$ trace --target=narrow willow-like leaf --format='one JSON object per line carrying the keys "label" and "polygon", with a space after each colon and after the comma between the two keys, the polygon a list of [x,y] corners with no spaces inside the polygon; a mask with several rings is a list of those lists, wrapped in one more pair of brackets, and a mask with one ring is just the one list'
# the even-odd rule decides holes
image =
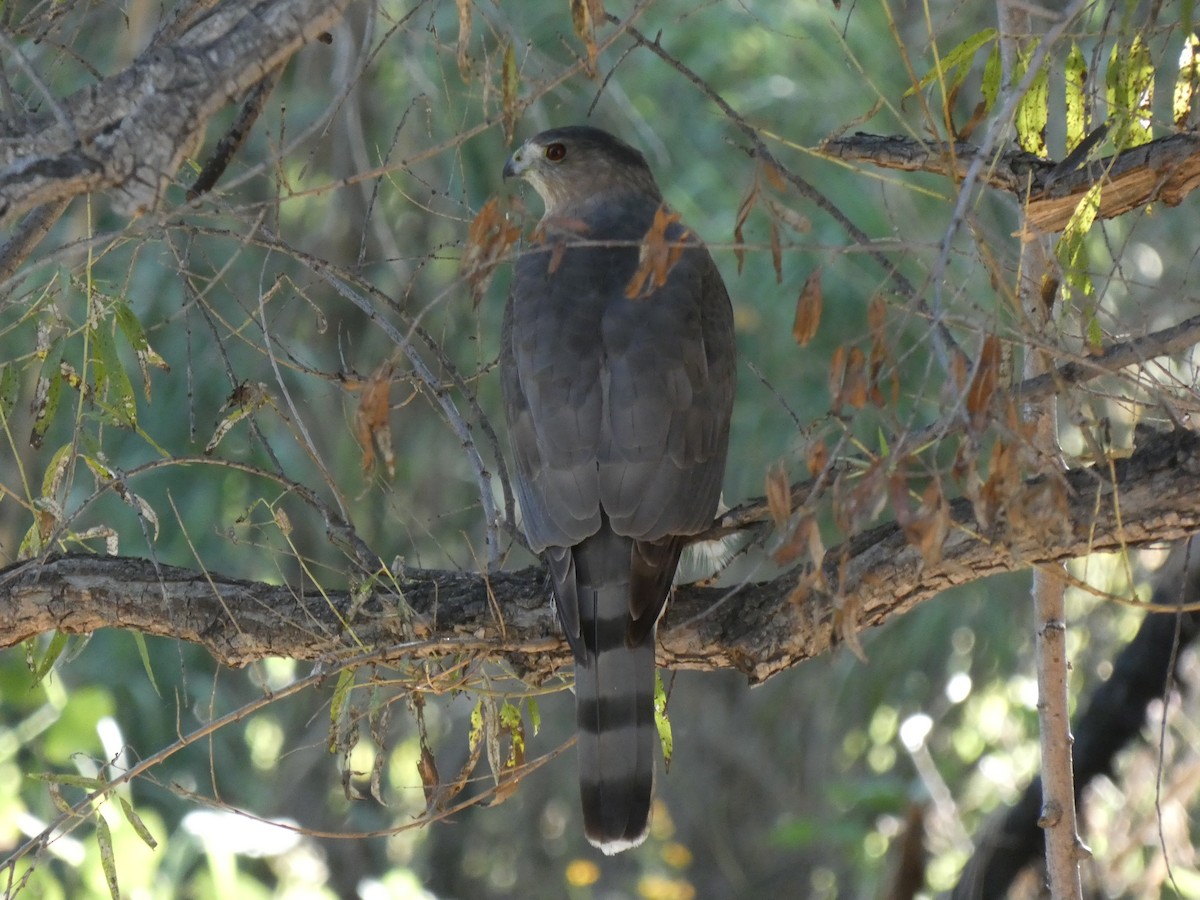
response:
{"label": "narrow willow-like leaf", "polygon": [[661,670],[656,670],[655,679],[655,691],[654,708],[655,722],[663,752],[665,766],[668,770],[673,754],[673,737],[671,725],[667,710],[667,698],[661,675]]}
{"label": "narrow willow-like leaf", "polygon": [[1066,145],[1066,150],[1068,154],[1074,150],[1083,139],[1088,130],[1087,101],[1085,90],[1088,73],[1085,59],[1082,52],[1077,44],[1073,44],[1065,65]]}
{"label": "narrow willow-like leaf", "polygon": [[69,637],[66,633],[56,631],[52,637],[45,651],[37,661],[33,674],[31,687],[37,687],[46,676],[52,670],[55,663],[66,648]]}
{"label": "narrow willow-like leaf", "polygon": [[918,83],[905,92],[904,97],[909,97],[937,82],[944,82],[946,93],[949,94],[961,84],[970,70],[970,61],[981,47],[996,40],[996,29],[987,28],[967,38],[938,59],[930,70],[922,77]]}
{"label": "narrow willow-like leaf", "polygon": [[1048,121],[1049,84],[1047,63],[1042,66],[1033,79],[1028,90],[1021,99],[1016,110],[1016,125],[1018,142],[1024,150],[1040,157],[1048,156],[1045,137],[1046,126]]}
{"label": "narrow willow-like leaf", "polygon": [[1184,45],[1179,58],[1179,69],[1174,89],[1172,110],[1174,126],[1184,128],[1192,110],[1200,74],[1200,38],[1193,34],[1188,34],[1184,41]]}
{"label": "narrow willow-like leaf", "polygon": [[981,90],[985,103],[985,110],[989,111],[993,108],[999,93],[1002,74],[1002,65],[998,44],[995,44],[990,52],[984,66],[981,86]]}

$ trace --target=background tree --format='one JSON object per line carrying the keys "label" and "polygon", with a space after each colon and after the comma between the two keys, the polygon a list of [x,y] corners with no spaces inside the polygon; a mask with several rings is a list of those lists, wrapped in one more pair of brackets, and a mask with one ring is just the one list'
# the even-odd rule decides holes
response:
{"label": "background tree", "polygon": [[[1171,542],[1200,528],[1200,445],[1188,427],[1196,399],[1194,279],[1195,89],[1191,4],[1074,2],[1061,11],[1004,3],[905,5],[598,3],[547,4],[238,2],[118,5],[71,0],[0,7],[0,540],[8,565],[0,584],[0,834],[7,894],[353,895],[906,896],[918,890],[985,896],[989,881],[970,859],[988,817],[1038,771],[1031,570],[1065,586],[1070,697],[1115,674],[1114,650],[1137,630],[1147,583]],[[587,851],[577,822],[566,662],[539,572],[521,546],[505,468],[494,363],[508,261],[537,212],[500,187],[500,169],[515,138],[586,117],[643,148],[676,207],[714,250],[734,296],[742,361],[724,514],[696,550],[695,571],[717,579],[682,591],[661,632],[674,750],[648,845],[611,861]],[[1148,745],[1103,765],[1082,798],[1088,890],[1137,896],[1195,893],[1200,876],[1190,836],[1198,743],[1170,674],[1193,675],[1185,617],[1171,617],[1169,659],[1130,716],[1157,695]],[[1159,600],[1189,597],[1185,549]]]}

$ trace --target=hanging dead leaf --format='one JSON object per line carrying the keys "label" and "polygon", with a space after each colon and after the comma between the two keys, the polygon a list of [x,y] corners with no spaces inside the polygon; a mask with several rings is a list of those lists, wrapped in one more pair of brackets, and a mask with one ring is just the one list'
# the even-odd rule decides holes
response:
{"label": "hanging dead leaf", "polygon": [[469,226],[467,242],[460,265],[460,272],[469,286],[473,307],[478,307],[496,267],[506,258],[509,249],[520,237],[520,228],[509,216],[498,198],[493,197],[486,202]]}
{"label": "hanging dead leaf", "polygon": [[473,0],[456,0],[458,19],[458,32],[456,50],[456,58],[459,71],[464,83],[469,83],[471,71],[471,61],[468,52],[472,26],[472,6]]}
{"label": "hanging dead leaf", "polygon": [[831,399],[832,411],[836,414],[840,408],[840,400],[846,365],[847,351],[845,345],[839,345],[835,349],[831,358],[829,373],[829,391]]}
{"label": "hanging dead leaf", "polygon": [[833,624],[835,632],[856,657],[864,664],[869,661],[859,638],[859,622],[861,615],[861,602],[856,596],[843,596],[838,598],[838,603],[833,614]]}
{"label": "hanging dead leaf", "polygon": [[853,477],[845,471],[837,476],[832,489],[833,500],[832,509],[835,524],[840,531],[847,535],[855,534],[874,523],[887,505],[889,493],[880,464],[876,461],[861,475]]}
{"label": "hanging dead leaf", "polygon": [[807,467],[811,477],[816,478],[825,468],[828,463],[829,455],[829,451],[826,443],[822,440],[818,438],[809,448],[806,460]]}
{"label": "hanging dead leaf", "polygon": [[765,481],[765,494],[769,511],[776,528],[781,530],[791,515],[791,490],[783,464],[779,463],[768,470]]}
{"label": "hanging dead leaf", "polygon": [[882,296],[876,294],[871,299],[868,305],[868,324],[870,332],[873,338],[882,339],[887,321],[887,306]]}
{"label": "hanging dead leaf", "polygon": [[511,143],[515,133],[516,123],[519,117],[520,107],[518,102],[519,86],[519,74],[516,62],[515,50],[511,42],[506,44],[503,55],[501,86],[501,101],[502,125],[506,140]]}
{"label": "hanging dead leaf", "polygon": [[670,226],[680,221],[680,215],[662,205],[657,210],[651,227],[643,239],[639,252],[639,265],[624,292],[628,299],[643,299],[665,284],[671,270],[683,252],[683,244],[689,233],[685,230],[672,238],[667,237]]}
{"label": "hanging dead leaf", "polygon": [[989,410],[997,386],[1001,355],[1001,343],[996,335],[988,335],[984,340],[975,374],[967,393],[966,404],[972,429],[979,433],[986,424]]}
{"label": "hanging dead leaf", "polygon": [[843,393],[841,398],[843,402],[855,409],[861,409],[867,404],[868,390],[868,382],[865,355],[859,347],[852,347],[847,358],[845,378],[842,385]]}
{"label": "hanging dead leaf", "polygon": [[395,365],[388,360],[376,367],[364,385],[354,417],[354,432],[362,450],[362,469],[364,474],[373,471],[376,462],[375,447],[379,449],[390,479],[395,477],[395,462],[391,439],[389,415],[390,407],[390,387]]}
{"label": "hanging dead leaf", "polygon": [[920,506],[915,512],[910,509],[907,479],[899,473],[892,477],[890,484],[891,499],[896,518],[910,544],[920,553],[925,564],[932,565],[940,561],[943,546],[951,524],[949,509],[939,485],[936,481],[931,481],[924,490]]}
{"label": "hanging dead leaf", "polygon": [[[811,223],[809,219],[789,206],[766,198],[766,204],[773,218],[792,230],[799,234],[808,234],[811,230]],[[773,167],[767,167],[766,171],[774,171]]]}
{"label": "hanging dead leaf", "polygon": [[741,274],[743,267],[745,255],[745,248],[743,228],[750,213],[756,204],[760,194],[760,184],[756,173],[754,180],[739,206],[733,232],[734,240],[734,252],[737,263],[737,274]]}
{"label": "hanging dead leaf", "polygon": [[420,755],[417,765],[418,774],[421,779],[426,802],[427,808],[440,808],[437,803],[440,784],[440,780],[435,758],[428,747],[422,742]]}
{"label": "hanging dead leaf", "polygon": [[777,284],[781,284],[783,279],[782,272],[782,248],[778,224],[773,218],[769,224],[769,234],[772,262]]}
{"label": "hanging dead leaf", "polygon": [[814,516],[806,515],[799,519],[788,538],[772,554],[773,561],[781,566],[790,565],[803,555],[807,555],[811,570],[814,574],[814,581],[823,579],[821,573],[825,555],[825,546],[821,536],[819,524]]}
{"label": "hanging dead leaf", "polygon": [[576,34],[585,45],[587,60],[586,72],[589,78],[595,78],[597,70],[598,49],[595,37],[596,23],[604,19],[604,7],[603,0],[570,0],[572,23]]}
{"label": "hanging dead leaf", "polygon": [[821,285],[821,268],[817,267],[807,278],[801,290],[797,300],[792,331],[794,340],[802,347],[807,345],[815,335],[821,318],[823,307],[823,293]]}

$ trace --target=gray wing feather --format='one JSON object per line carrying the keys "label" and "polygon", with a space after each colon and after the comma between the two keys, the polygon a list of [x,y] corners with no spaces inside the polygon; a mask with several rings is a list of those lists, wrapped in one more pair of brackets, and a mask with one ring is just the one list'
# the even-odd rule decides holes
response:
{"label": "gray wing feather", "polygon": [[[708,251],[698,242],[684,252],[662,285],[647,297],[630,300],[623,294],[638,265],[638,243],[649,227],[657,202],[624,202],[594,212],[586,238],[591,241],[625,241],[627,246],[572,246],[557,255],[549,245],[524,254],[517,263],[506,316],[502,353],[503,380],[525,529],[533,549],[574,544],[598,530],[602,508],[616,533],[650,542],[669,535],[697,533],[712,521],[719,495],[734,387],[732,315],[724,286]],[[672,240],[686,233],[676,228]]]}

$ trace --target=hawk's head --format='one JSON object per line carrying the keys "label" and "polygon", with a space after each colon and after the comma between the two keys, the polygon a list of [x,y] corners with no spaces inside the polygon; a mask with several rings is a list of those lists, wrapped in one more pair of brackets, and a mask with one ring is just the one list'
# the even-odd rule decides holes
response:
{"label": "hawk's head", "polygon": [[570,126],[545,131],[528,140],[511,155],[503,170],[503,178],[518,177],[528,181],[543,199],[548,216],[597,198],[631,191],[660,198],[661,194],[645,159],[640,152],[605,131],[587,126]]}

